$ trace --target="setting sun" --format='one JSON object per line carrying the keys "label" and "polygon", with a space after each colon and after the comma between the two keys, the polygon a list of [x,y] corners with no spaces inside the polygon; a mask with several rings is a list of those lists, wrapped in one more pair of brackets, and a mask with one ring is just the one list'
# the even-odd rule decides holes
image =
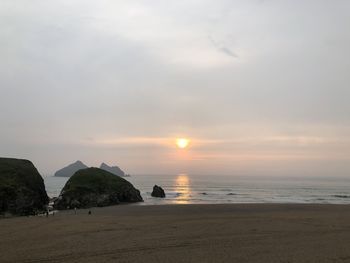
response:
{"label": "setting sun", "polygon": [[186,148],[189,144],[190,140],[185,138],[178,138],[177,140],[176,138],[176,143],[177,147],[182,149]]}

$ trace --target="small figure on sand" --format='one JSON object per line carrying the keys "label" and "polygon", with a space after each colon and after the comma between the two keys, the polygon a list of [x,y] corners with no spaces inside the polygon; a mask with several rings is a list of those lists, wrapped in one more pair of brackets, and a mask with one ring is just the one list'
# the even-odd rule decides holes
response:
{"label": "small figure on sand", "polygon": [[88,215],[91,215],[91,210],[89,210],[88,213]]}
{"label": "small figure on sand", "polygon": [[77,208],[75,206],[74,211],[76,215],[77,213]]}
{"label": "small figure on sand", "polygon": [[49,215],[49,211],[47,209],[46,213],[46,217],[50,216]]}

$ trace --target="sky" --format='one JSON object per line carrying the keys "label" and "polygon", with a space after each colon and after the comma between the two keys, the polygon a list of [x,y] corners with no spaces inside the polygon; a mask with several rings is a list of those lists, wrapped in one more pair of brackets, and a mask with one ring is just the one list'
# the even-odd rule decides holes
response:
{"label": "sky", "polygon": [[[130,174],[172,174],[183,173],[209,175],[348,176],[350,172],[350,49],[350,1],[342,0],[273,1],[193,0],[166,1],[158,0],[101,0],[97,1],[89,0],[0,0],[0,156],[30,159],[43,175],[48,175],[78,159],[90,166],[97,166],[102,162],[119,166]],[[190,138],[190,146],[181,150],[175,146],[176,138]]]}

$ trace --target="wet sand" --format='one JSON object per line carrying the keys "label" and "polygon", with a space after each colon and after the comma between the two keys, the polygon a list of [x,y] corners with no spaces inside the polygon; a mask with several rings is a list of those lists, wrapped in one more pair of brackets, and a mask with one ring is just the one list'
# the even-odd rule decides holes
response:
{"label": "wet sand", "polygon": [[350,205],[303,205],[271,204],[230,204],[228,205],[175,205],[153,206],[127,205],[92,209],[92,215],[87,215],[88,210],[67,211],[48,217],[25,217],[0,219],[0,262],[163,262],[304,262],[350,262]]}

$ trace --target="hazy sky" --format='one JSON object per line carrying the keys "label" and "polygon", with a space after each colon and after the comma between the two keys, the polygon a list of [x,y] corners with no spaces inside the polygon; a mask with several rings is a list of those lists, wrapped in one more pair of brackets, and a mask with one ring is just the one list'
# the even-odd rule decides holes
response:
{"label": "hazy sky", "polygon": [[[184,172],[193,174],[288,175],[305,176],[314,175],[345,176],[350,174],[350,1],[335,0],[295,1],[272,1],[194,0],[172,1],[62,0],[58,1],[38,0],[0,0],[0,156],[31,159],[42,174],[48,174],[78,159],[91,166],[99,165],[102,161],[119,165],[130,174],[168,174]],[[174,142],[177,137],[191,138],[191,146],[185,150],[176,149]]]}

